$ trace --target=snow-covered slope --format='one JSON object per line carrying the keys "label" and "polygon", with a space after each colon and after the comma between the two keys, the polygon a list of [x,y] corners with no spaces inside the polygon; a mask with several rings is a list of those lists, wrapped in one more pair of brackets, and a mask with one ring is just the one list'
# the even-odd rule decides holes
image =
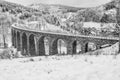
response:
{"label": "snow-covered slope", "polygon": [[119,48],[119,42],[109,47],[104,48],[99,50],[97,50],[94,52],[93,53],[93,54],[97,54],[110,55],[114,55],[118,54]]}

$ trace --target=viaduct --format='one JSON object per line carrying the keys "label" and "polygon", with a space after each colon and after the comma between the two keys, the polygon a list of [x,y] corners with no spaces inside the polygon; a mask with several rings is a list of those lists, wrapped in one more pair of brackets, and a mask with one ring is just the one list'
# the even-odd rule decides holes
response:
{"label": "viaduct", "polygon": [[67,52],[67,54],[76,54],[76,49],[77,43],[78,41],[81,45],[81,53],[89,52],[88,47],[88,43],[91,42],[95,44],[96,45],[96,49],[100,49],[102,45],[107,44],[116,44],[114,43],[119,42],[119,38],[103,37],[92,36],[78,35],[71,34],[57,33],[41,31],[29,30],[31,29],[24,28],[24,29],[15,25],[12,25],[12,43],[14,44],[12,44],[16,49],[17,47],[17,50],[22,52],[23,55],[38,56],[47,55],[45,54],[45,50],[44,39],[46,38],[48,39],[49,49],[49,55],[53,55],[58,54],[58,50],[57,47],[58,47],[57,43],[59,39],[63,40],[66,44]]}

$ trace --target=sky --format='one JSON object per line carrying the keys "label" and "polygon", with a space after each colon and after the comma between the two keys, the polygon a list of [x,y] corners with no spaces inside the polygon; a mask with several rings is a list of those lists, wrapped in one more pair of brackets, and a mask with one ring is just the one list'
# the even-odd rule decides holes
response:
{"label": "sky", "polygon": [[59,4],[71,6],[76,7],[93,7],[104,4],[111,1],[112,0],[5,0],[7,1],[16,3],[21,4],[26,6],[34,3],[39,3],[52,4]]}

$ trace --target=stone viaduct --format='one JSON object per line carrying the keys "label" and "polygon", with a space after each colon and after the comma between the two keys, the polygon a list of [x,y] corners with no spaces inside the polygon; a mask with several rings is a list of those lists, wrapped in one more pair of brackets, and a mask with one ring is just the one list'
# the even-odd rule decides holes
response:
{"label": "stone viaduct", "polygon": [[76,49],[77,43],[78,41],[81,45],[81,53],[84,53],[89,51],[88,48],[88,42],[91,42],[95,44],[96,45],[96,49],[100,49],[102,45],[107,44],[114,44],[119,41],[119,38],[102,37],[92,36],[77,35],[71,34],[55,33],[52,32],[38,31],[26,29],[24,29],[20,27],[18,27],[14,25],[12,25],[12,43],[14,44],[12,44],[16,49],[17,47],[17,50],[22,52],[23,55],[38,56],[46,55],[45,53],[44,38],[47,38],[48,39],[49,49],[49,55],[53,55],[58,54],[57,43],[58,40],[61,39],[66,43],[67,53],[68,54],[76,54]]}

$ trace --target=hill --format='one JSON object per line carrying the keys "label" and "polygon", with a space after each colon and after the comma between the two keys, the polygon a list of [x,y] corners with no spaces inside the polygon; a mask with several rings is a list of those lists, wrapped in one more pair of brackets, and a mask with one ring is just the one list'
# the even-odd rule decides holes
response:
{"label": "hill", "polygon": [[84,8],[80,8],[68,6],[57,4],[47,4],[37,3],[39,4],[36,3],[34,4],[29,5],[29,7],[39,10],[44,12],[53,13],[57,12],[55,13],[60,12],[64,12],[62,13],[71,12],[78,12],[76,11],[80,10]]}
{"label": "hill", "polygon": [[[75,7],[67,6],[56,4],[57,5],[53,4],[43,4],[39,3],[35,4],[32,4],[28,7],[32,7],[31,8],[39,10],[44,12],[45,13],[54,14],[52,13],[59,14],[63,15],[65,12],[66,14],[71,12],[76,14],[78,16],[75,18],[79,18],[79,16],[81,16],[85,18],[84,22],[85,21],[86,22],[90,21],[99,22],[111,23],[116,22],[116,9],[117,1],[115,0],[113,1],[112,1],[108,3],[95,7],[89,8],[79,8]],[[59,13],[60,12],[62,13]]]}
{"label": "hill", "polygon": [[31,12],[38,11],[32,8],[26,7],[22,5],[14,3],[9,2],[2,0],[0,0],[0,7],[2,12],[6,12],[7,11],[13,14],[23,13],[26,12]]}
{"label": "hill", "polygon": [[0,13],[6,13],[6,12],[13,15],[18,18],[23,19],[25,19],[31,17],[33,15],[41,16],[42,14],[42,12],[38,10],[25,6],[18,4],[9,2],[2,0],[0,0]]}

